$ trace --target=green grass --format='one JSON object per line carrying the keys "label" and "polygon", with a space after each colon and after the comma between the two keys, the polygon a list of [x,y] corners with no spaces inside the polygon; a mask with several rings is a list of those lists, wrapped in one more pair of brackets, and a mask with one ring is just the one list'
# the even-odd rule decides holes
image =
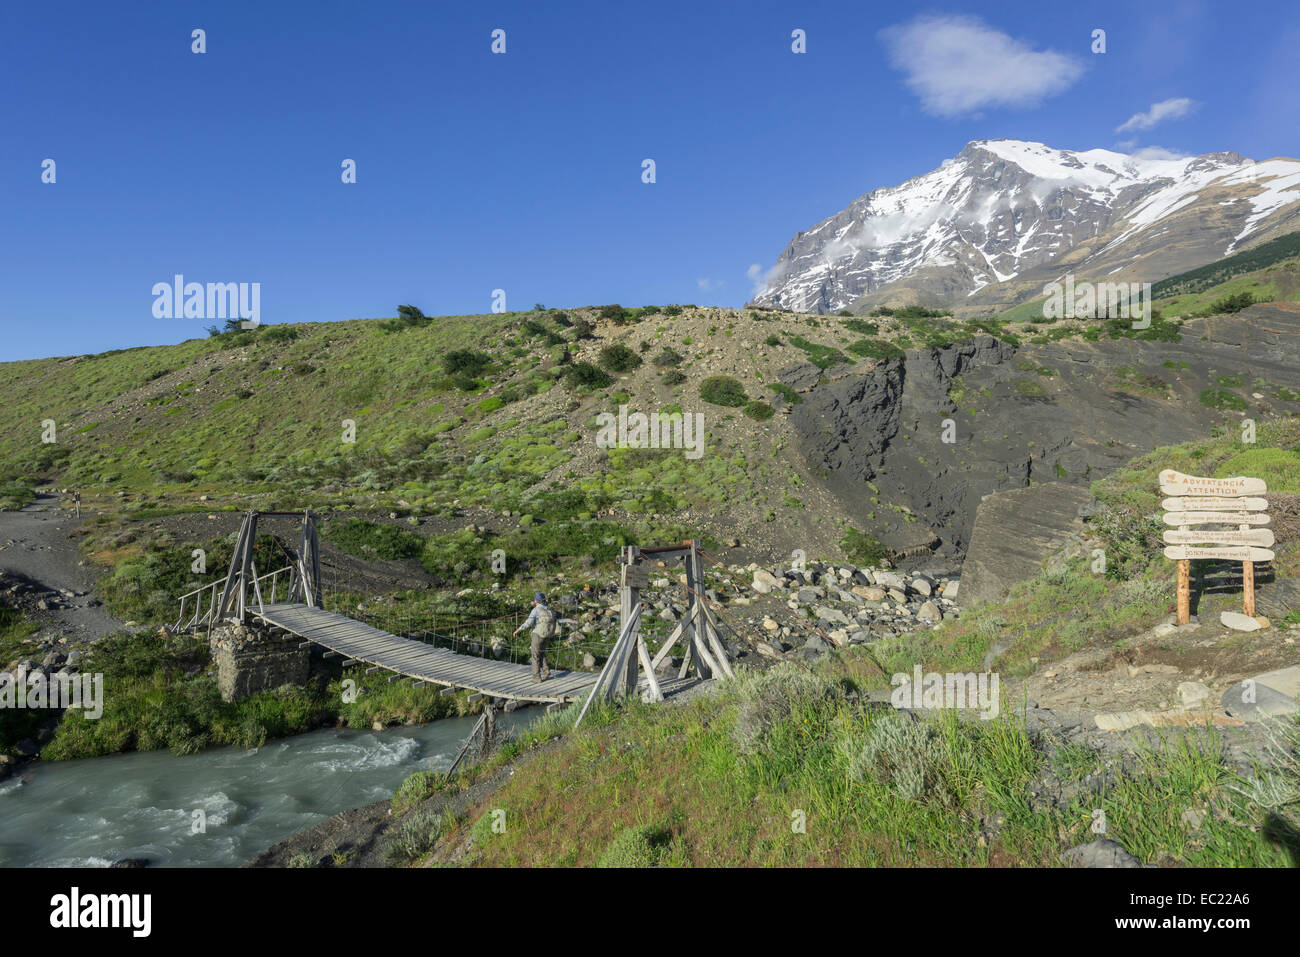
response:
{"label": "green grass", "polygon": [[785,333],[789,344],[803,351],[807,356],[809,361],[823,369],[839,364],[845,364],[851,361],[842,353],[833,347],[812,342],[800,336]]}
{"label": "green grass", "polygon": [[369,728],[376,722],[386,724],[421,723],[470,710],[464,694],[445,698],[432,688],[387,682],[386,677],[348,677],[361,682],[361,692],[353,702],[344,702],[341,678],[330,679],[327,683],[265,691],[231,704],[221,700],[203,637],[180,636],[164,640],[154,634],[119,634],[95,643],[80,666],[82,673],[104,675],[104,714],[93,721],[81,710],[68,710],[41,756],[49,761],[101,756],[122,751],[168,749],[177,754],[189,754],[210,746],[260,747],[266,740],[301,733],[341,719],[348,727]]}
{"label": "green grass", "polygon": [[880,540],[874,535],[856,528],[849,528],[839,544],[846,558],[857,566],[875,566],[888,557],[888,551]]}
{"label": "green grass", "polygon": [[849,352],[859,356],[881,360],[900,359],[905,356],[904,351],[891,343],[877,338],[863,338],[852,343],[847,347]]}
{"label": "green grass", "polygon": [[419,535],[391,525],[383,525],[357,518],[350,518],[345,520],[326,523],[323,530],[324,538],[349,554],[364,558],[374,558],[393,560],[417,557],[424,551],[424,541]]}
{"label": "green grass", "polygon": [[[1037,774],[1058,764],[1034,747],[1022,724],[1005,709],[992,721],[961,721],[949,711],[913,726],[889,710],[868,710],[854,704],[844,693],[860,686],[857,678],[841,669],[811,673],[788,664],[757,674],[744,671],[716,695],[671,708],[634,704],[563,735],[553,747],[526,755],[502,788],[448,830],[432,857],[436,862],[472,832],[470,864],[484,866],[1057,866],[1062,851],[1095,838],[1088,830],[1097,801],[1107,814],[1109,834],[1146,862],[1169,861],[1200,866],[1286,866],[1289,857],[1275,836],[1246,827],[1262,818],[1257,808],[1238,801],[1232,819],[1210,815],[1196,836],[1178,821],[1185,808],[1232,800],[1233,780],[1211,735],[1150,749],[1099,798],[1080,798],[1060,809],[1032,810],[1027,793]],[[980,821],[995,818],[1003,823],[988,840],[980,840]],[[491,811],[505,811],[505,833],[491,833]],[[554,800],[556,781],[565,782],[565,800]],[[1075,754],[1065,760],[1081,769],[1087,756]]]}
{"label": "green grass", "polygon": [[1245,399],[1233,392],[1220,388],[1210,388],[1202,391],[1199,396],[1199,401],[1205,406],[1222,411],[1244,411],[1249,407]]}
{"label": "green grass", "polygon": [[[0,602],[0,668],[5,668],[35,654],[37,649],[23,640],[40,629],[33,623],[29,622],[16,610]],[[14,754],[17,745],[27,739],[35,739],[41,727],[53,712],[47,710],[4,708],[0,710],[0,754]]]}

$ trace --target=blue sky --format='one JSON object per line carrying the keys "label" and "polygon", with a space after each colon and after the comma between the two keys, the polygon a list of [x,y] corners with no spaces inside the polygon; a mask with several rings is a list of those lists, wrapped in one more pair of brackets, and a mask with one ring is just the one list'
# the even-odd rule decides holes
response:
{"label": "blue sky", "polygon": [[[535,3],[101,3],[5,4],[0,17],[0,360],[75,354],[203,336],[207,320],[154,318],[152,286],[179,273],[196,282],[260,282],[263,323],[392,316],[401,302],[434,314],[490,312],[493,289],[505,289],[507,308],[684,302],[739,306],[753,294],[753,272],[771,266],[789,239],[868,191],[928,172],[972,140],[1010,136],[1067,148],[1163,149],[1183,153],[1233,150],[1258,159],[1300,153],[1294,51],[1300,48],[1300,7],[1293,2],[950,3],[905,9],[890,3]],[[506,30],[506,54],[491,54],[491,31]],[[357,183],[341,183],[343,160],[356,160]],[[206,30],[207,53],[190,52],[195,28]],[[791,52],[794,29],[806,30],[807,53]],[[1095,29],[1106,30],[1106,53],[1091,52]],[[55,160],[56,183],[40,182],[46,158]],[[641,182],[645,158],[656,163],[656,183]]]}

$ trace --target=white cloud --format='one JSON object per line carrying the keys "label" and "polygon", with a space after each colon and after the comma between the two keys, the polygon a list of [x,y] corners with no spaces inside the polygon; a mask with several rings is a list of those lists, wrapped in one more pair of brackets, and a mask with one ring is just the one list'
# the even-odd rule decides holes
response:
{"label": "white cloud", "polygon": [[948,118],[969,114],[988,106],[1033,107],[1045,98],[1065,91],[1082,75],[1084,68],[1081,58],[1049,50],[1037,51],[972,16],[924,16],[880,32],[894,66],[905,73],[907,86],[920,97],[925,112]]}
{"label": "white cloud", "polygon": [[1181,118],[1191,112],[1198,105],[1190,98],[1171,98],[1152,104],[1148,111],[1136,113],[1114,130],[1117,134],[1150,129],[1164,120]]}
{"label": "white cloud", "polygon": [[759,296],[785,275],[786,267],[779,262],[766,271],[759,262],[752,264],[746,271],[746,276],[752,281],[751,298]]}
{"label": "white cloud", "polygon": [[706,292],[716,291],[725,285],[725,280],[715,280],[707,278],[701,278],[697,280],[697,285],[700,290]]}
{"label": "white cloud", "polygon": [[1134,151],[1131,155],[1136,159],[1167,160],[1185,159],[1189,154],[1157,146],[1148,146]]}

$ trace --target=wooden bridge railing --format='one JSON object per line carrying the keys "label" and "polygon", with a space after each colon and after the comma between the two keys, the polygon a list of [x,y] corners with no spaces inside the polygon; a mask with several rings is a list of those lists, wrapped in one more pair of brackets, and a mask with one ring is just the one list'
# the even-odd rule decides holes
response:
{"label": "wooden bridge railing", "polygon": [[[180,608],[178,620],[167,629],[173,633],[196,630],[205,626],[210,630],[215,621],[216,606],[219,592],[229,579],[229,575],[218,580],[187,593],[179,598]],[[278,590],[278,577],[285,573],[289,573],[289,579],[284,592],[285,596],[292,594],[296,581],[297,566],[289,565],[258,577],[255,581],[260,588],[262,582],[270,581],[270,602],[274,604]],[[190,617],[186,619],[186,608],[192,598]],[[201,597],[206,592],[209,596],[206,606]]]}

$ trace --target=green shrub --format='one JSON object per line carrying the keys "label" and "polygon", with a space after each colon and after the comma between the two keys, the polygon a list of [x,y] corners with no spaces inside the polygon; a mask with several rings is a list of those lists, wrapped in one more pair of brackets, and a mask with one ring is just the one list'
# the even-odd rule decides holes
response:
{"label": "green shrub", "polygon": [[[886,782],[900,799],[919,803],[928,803],[943,807],[954,807],[958,802],[948,779],[952,765],[943,736],[931,725],[896,714],[885,714],[876,719],[860,752],[855,755],[848,755],[850,772],[857,781],[873,780]],[[852,748],[852,739],[844,739],[840,746],[845,750]]]}
{"label": "green shrub", "polygon": [[773,383],[769,387],[773,393],[781,396],[788,404],[793,405],[802,404],[803,400],[801,395],[792,388],[782,383]]}
{"label": "green shrub", "polygon": [[662,381],[668,385],[677,385],[686,382],[688,377],[678,369],[673,368],[663,374]]}
{"label": "green shrub", "polygon": [[622,344],[613,344],[603,348],[600,353],[599,365],[612,372],[619,373],[627,372],[637,369],[642,363],[642,359],[634,350]]}
{"label": "green shrub", "polygon": [[1227,296],[1212,303],[1206,312],[1210,315],[1232,314],[1240,311],[1254,304],[1258,301],[1252,293],[1248,291]]}
{"label": "green shrub", "polygon": [[441,772],[429,770],[415,772],[404,779],[395,792],[391,801],[392,813],[399,813],[420,804],[435,792],[440,787],[443,776]]}
{"label": "green shrub", "polygon": [[811,362],[820,368],[824,369],[837,364],[846,364],[850,361],[838,349],[817,344],[798,336],[787,335],[789,343],[805,352]]}
{"label": "green shrub", "polygon": [[671,348],[665,347],[653,358],[653,364],[657,367],[670,367],[679,365],[685,359],[682,355]]}
{"label": "green shrub", "polygon": [[878,334],[879,330],[879,324],[860,319],[849,319],[840,324],[845,328],[864,336],[874,336]]}
{"label": "green shrub", "polygon": [[699,390],[701,398],[712,404],[728,407],[739,407],[745,405],[748,399],[743,386],[738,380],[727,376],[718,375],[706,378],[701,384]]}
{"label": "green shrub", "polygon": [[458,375],[470,377],[477,377],[491,365],[491,356],[472,350],[452,350],[443,356],[441,361],[445,372],[454,376]]}
{"label": "green shrub", "polygon": [[442,831],[445,821],[444,816],[433,812],[414,812],[400,823],[392,840],[386,850],[386,856],[391,862],[398,863],[414,861],[426,855],[433,847]]}
{"label": "green shrub", "polygon": [[383,525],[358,518],[349,518],[339,522],[329,522],[323,527],[324,535],[327,540],[349,554],[360,557],[394,560],[416,557],[422,553],[425,541],[418,535],[395,526]]}
{"label": "green shrub", "polygon": [[770,419],[774,415],[775,411],[772,406],[767,403],[760,400],[749,401],[744,407],[743,411],[746,416],[759,421],[764,421]]}
{"label": "green shrub", "polygon": [[779,347],[783,345],[782,340],[775,334],[770,334],[764,339],[764,344],[770,347]]}
{"label": "green shrub", "polygon": [[1247,402],[1240,396],[1224,389],[1207,389],[1200,393],[1199,400],[1204,405],[1219,410],[1244,411],[1248,406]]}
{"label": "green shrub", "polygon": [[736,702],[732,739],[740,754],[757,755],[771,745],[770,731],[778,724],[794,716],[800,709],[825,705],[838,697],[841,689],[836,681],[786,663],[761,671],[741,669],[728,689]]}
{"label": "green shrub", "polygon": [[646,868],[659,866],[668,837],[667,831],[642,825],[625,828],[615,836],[596,862],[597,868]]}
{"label": "green shrub", "polygon": [[859,566],[872,566],[880,564],[888,555],[887,549],[879,539],[870,533],[851,527],[838,544],[848,560]]}
{"label": "green shrub", "polygon": [[566,386],[575,391],[589,391],[609,386],[613,381],[612,377],[602,369],[586,360],[568,365],[563,376]]}
{"label": "green shrub", "polygon": [[877,338],[864,338],[854,342],[847,347],[849,352],[859,356],[881,360],[905,358],[905,352],[891,343]]}

